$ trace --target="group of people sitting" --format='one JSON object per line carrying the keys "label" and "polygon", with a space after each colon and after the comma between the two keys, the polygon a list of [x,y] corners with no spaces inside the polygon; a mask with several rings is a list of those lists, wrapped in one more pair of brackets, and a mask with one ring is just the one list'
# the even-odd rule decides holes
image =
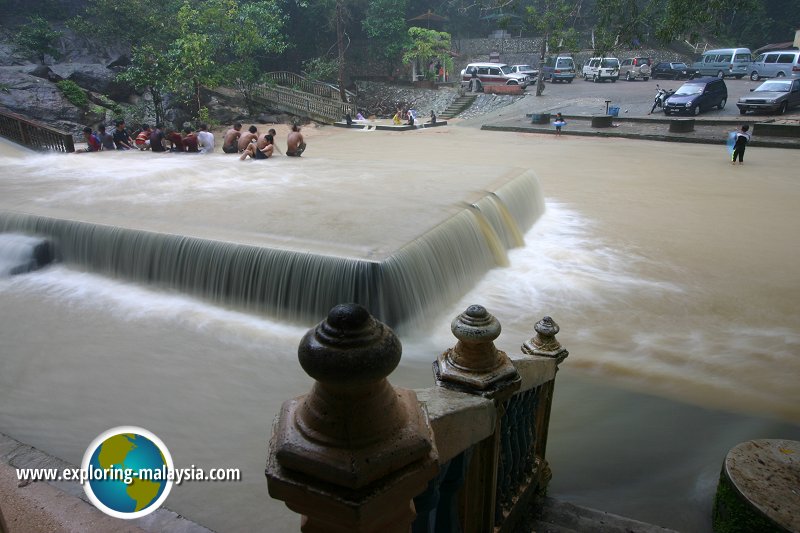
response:
{"label": "group of people sitting", "polygon": [[[123,119],[115,123],[114,132],[107,132],[104,124],[100,124],[96,133],[89,126],[83,129],[84,138],[87,144],[86,148],[77,152],[97,152],[105,150],[149,150],[154,152],[213,153],[215,144],[214,135],[208,129],[207,124],[201,124],[196,134],[190,127],[185,127],[182,133],[174,128],[166,128],[160,123],[153,128],[145,124],[131,134],[126,128]],[[242,123],[236,123],[225,135],[222,152],[241,154],[241,158],[266,159],[272,156],[275,151],[281,153],[275,144],[276,129],[270,129],[265,135],[259,135],[256,126],[251,126],[247,132],[241,133]],[[288,137],[286,155],[299,157],[306,148],[299,126],[293,125]]]}
{"label": "group of people sitting", "polygon": [[[401,117],[405,117],[407,121],[406,121],[405,125],[414,125],[417,119],[417,110],[410,109],[404,112],[400,107],[392,118],[393,125],[401,125],[402,121]],[[430,124],[435,125],[437,120],[437,118],[433,110],[431,110],[430,117]]]}
{"label": "group of people sitting", "polygon": [[[238,153],[242,161],[249,157],[253,159],[266,159],[273,156],[275,152],[282,153],[275,143],[276,129],[270,128],[265,134],[260,135],[256,126],[250,126],[247,132],[242,133],[242,123],[236,123],[226,132],[222,148],[224,153],[234,154]],[[293,124],[287,139],[287,149],[285,155],[295,157],[300,157],[307,147],[298,125]]]}
{"label": "group of people sitting", "polygon": [[189,127],[183,129],[183,134],[174,128],[165,129],[163,124],[159,123],[153,128],[145,124],[131,134],[129,133],[123,120],[119,120],[115,124],[114,132],[107,132],[104,124],[100,124],[94,133],[90,127],[84,127],[83,134],[88,147],[82,152],[98,152],[104,150],[149,150],[153,152],[170,152],[211,153],[214,149],[214,137],[206,124],[201,124],[197,134]]}

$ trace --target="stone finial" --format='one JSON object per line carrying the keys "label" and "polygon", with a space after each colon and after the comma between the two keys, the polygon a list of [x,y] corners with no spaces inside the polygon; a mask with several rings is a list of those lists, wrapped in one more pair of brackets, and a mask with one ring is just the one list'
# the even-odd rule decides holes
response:
{"label": "stone finial", "polygon": [[531,339],[523,343],[521,349],[524,354],[555,358],[559,365],[568,355],[568,351],[562,347],[556,337],[560,329],[557,323],[550,316],[545,316],[540,321],[535,324],[534,329],[536,333]]}
{"label": "stone finial", "polygon": [[389,519],[402,521],[414,519],[410,499],[422,491],[438,469],[437,455],[429,422],[413,391],[392,387],[386,378],[398,364],[401,356],[401,345],[391,328],[374,319],[360,304],[344,304],[333,307],[325,320],[305,334],[298,349],[299,361],[305,371],[316,381],[308,394],[284,403],[274,425],[266,474],[271,495],[286,502],[291,509],[306,515],[305,531],[365,531]]}
{"label": "stone finial", "polygon": [[481,305],[471,305],[451,322],[451,330],[458,341],[455,347],[449,349],[442,353],[434,363],[434,373],[438,384],[442,386],[494,398],[501,393],[510,395],[519,388],[520,380],[518,373],[505,352],[496,349],[493,341],[500,335],[501,327],[500,322]]}

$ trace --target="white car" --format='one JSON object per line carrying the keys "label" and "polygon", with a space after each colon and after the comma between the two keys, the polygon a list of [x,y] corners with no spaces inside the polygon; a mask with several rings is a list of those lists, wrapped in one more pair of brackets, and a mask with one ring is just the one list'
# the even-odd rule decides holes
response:
{"label": "white car", "polygon": [[470,63],[461,73],[461,86],[468,87],[476,84],[479,91],[483,86],[500,85],[518,85],[524,88],[528,86],[530,82],[530,78],[524,74],[511,72],[511,68],[507,64],[499,63]]}
{"label": "white car", "polygon": [[530,80],[533,80],[538,74],[538,69],[534,69],[531,65],[511,65],[509,70],[513,73],[523,74],[529,77]]}
{"label": "white car", "polygon": [[589,59],[583,67],[582,72],[584,80],[598,82],[609,80],[616,82],[619,78],[620,66],[620,62],[618,58],[610,57],[595,57]]}

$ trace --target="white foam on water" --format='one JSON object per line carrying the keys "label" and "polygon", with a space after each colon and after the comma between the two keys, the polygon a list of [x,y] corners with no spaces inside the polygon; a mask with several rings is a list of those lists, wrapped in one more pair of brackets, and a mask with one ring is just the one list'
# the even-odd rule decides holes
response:
{"label": "white foam on water", "polygon": [[0,294],[33,296],[55,305],[62,305],[70,308],[106,314],[123,323],[138,323],[145,328],[149,325],[169,323],[180,329],[199,332],[218,339],[234,348],[238,346],[250,350],[272,344],[297,344],[308,328],[272,321],[258,316],[216,306],[188,296],[108,278],[94,274],[70,270],[61,264],[34,273],[0,280]]}

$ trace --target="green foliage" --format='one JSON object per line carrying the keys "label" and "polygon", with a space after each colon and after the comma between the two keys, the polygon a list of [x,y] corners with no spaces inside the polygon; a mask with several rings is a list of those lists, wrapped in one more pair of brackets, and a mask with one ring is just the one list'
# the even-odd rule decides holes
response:
{"label": "green foliage", "polygon": [[108,97],[104,95],[99,95],[98,98],[101,102],[102,106],[110,110],[113,114],[118,115],[122,114],[122,109],[120,105]]}
{"label": "green foliage", "polygon": [[644,33],[647,20],[644,13],[640,11],[638,0],[597,0],[595,11],[597,22],[594,33],[594,48],[598,55],[605,55],[612,50],[620,46],[628,45],[635,39],[641,39]]}
{"label": "green foliage", "polygon": [[543,59],[547,51],[556,52],[563,50],[571,50],[577,48],[577,32],[570,22],[575,16],[575,4],[566,0],[537,0],[530,6],[526,7],[526,26],[530,28],[543,37],[543,47],[541,53]]}
{"label": "green foliage", "polygon": [[406,24],[404,16],[408,5],[408,0],[372,0],[369,4],[362,25],[370,41],[370,46],[377,55],[387,59],[396,59],[404,49],[407,41]]}
{"label": "green foliage", "polygon": [[259,0],[240,5],[234,0],[203,0],[191,2],[185,0],[177,15],[177,37],[168,48],[168,55],[172,69],[168,77],[170,90],[186,96],[198,113],[201,106],[200,91],[201,86],[213,88],[224,82],[231,83],[238,81],[245,98],[249,100],[249,87],[259,79],[261,74],[260,59],[269,54],[282,52],[287,48],[286,38],[282,32],[285,17],[276,0]]}
{"label": "green foliage", "polygon": [[57,82],[57,86],[64,96],[75,106],[81,108],[85,108],[88,106],[89,102],[86,92],[81,87],[71,80],[64,80]]}
{"label": "green foliage", "polygon": [[306,77],[317,80],[331,82],[335,82],[338,71],[338,61],[334,58],[330,59],[322,57],[317,57],[302,62],[302,69]]}
{"label": "green foliage", "polygon": [[448,71],[452,71],[452,59],[450,55],[451,45],[451,37],[449,33],[415,27],[408,28],[408,42],[405,47],[405,52],[403,56],[403,62],[410,63],[417,60],[426,65],[430,60],[435,59],[441,60]]}
{"label": "green foliage", "polygon": [[85,0],[86,8],[84,14],[69,21],[68,26],[76,32],[88,36],[99,36],[104,39],[112,35],[116,43],[135,44],[145,41],[153,43],[162,43],[170,41],[175,38],[177,13],[183,3],[179,0],[160,0],[156,2],[111,2],[107,0]]}
{"label": "green foliage", "polygon": [[34,53],[43,65],[45,62],[45,56],[49,55],[57,59],[60,55],[55,47],[55,43],[61,35],[61,32],[53,30],[48,21],[37,15],[29,18],[30,22],[20,27],[14,39],[16,46],[24,53]]}
{"label": "green foliage", "polygon": [[721,474],[714,501],[712,516],[713,530],[718,533],[747,533],[751,532],[768,533],[779,533],[784,530],[776,526],[776,524],[759,513],[742,501],[742,497],[731,487],[731,483],[724,474]]}
{"label": "green foliage", "polygon": [[732,16],[739,12],[745,13],[755,10],[759,4],[758,0],[708,0],[704,2],[698,2],[694,0],[651,0],[649,8],[656,16],[655,36],[661,41],[667,43],[679,38],[687,38],[693,41],[702,33],[713,33],[718,34],[724,31],[725,23],[732,20]]}

